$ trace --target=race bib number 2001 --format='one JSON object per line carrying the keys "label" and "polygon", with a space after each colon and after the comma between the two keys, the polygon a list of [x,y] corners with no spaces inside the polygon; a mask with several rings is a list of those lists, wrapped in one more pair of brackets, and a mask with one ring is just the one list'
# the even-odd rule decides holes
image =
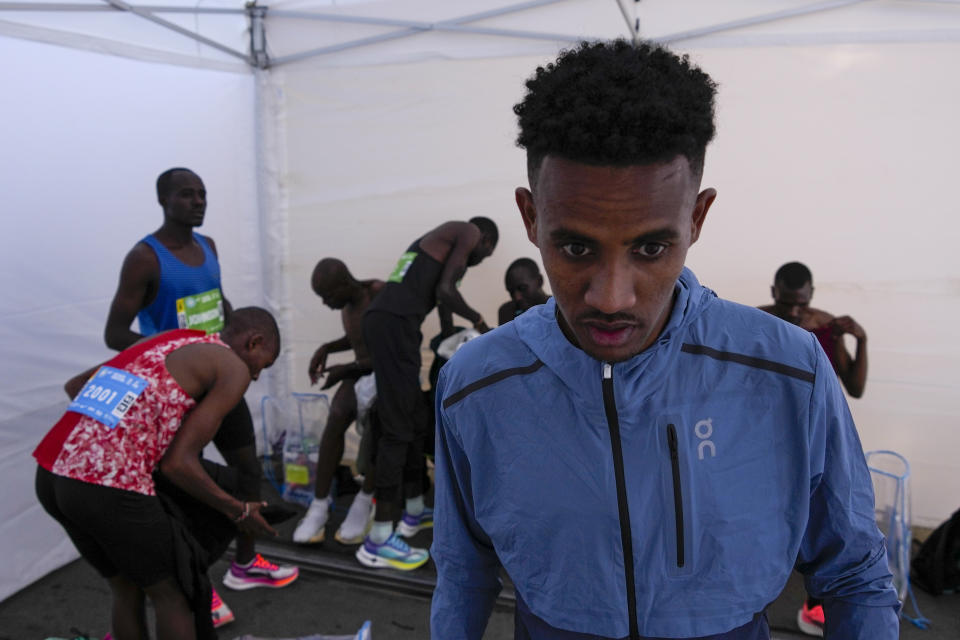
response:
{"label": "race bib number 2001", "polygon": [[208,291],[178,299],[176,303],[178,326],[182,329],[195,329],[202,330],[208,333],[216,333],[224,328],[224,315],[222,294],[219,287]]}
{"label": "race bib number 2001", "polygon": [[119,423],[149,384],[147,380],[122,370],[103,365],[86,383],[68,408],[68,410],[86,415],[112,429]]}

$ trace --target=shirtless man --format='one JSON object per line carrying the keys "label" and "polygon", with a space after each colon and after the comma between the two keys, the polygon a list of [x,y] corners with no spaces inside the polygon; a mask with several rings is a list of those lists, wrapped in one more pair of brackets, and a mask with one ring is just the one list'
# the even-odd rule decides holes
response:
{"label": "shirtless man", "polygon": [[500,307],[498,311],[498,324],[502,325],[510,321],[531,307],[545,303],[550,297],[543,289],[544,280],[536,263],[531,258],[519,258],[510,264],[505,275],[505,286],[511,299]]}
{"label": "shirtless man", "polygon": [[[759,307],[763,310],[815,334],[828,357],[839,379],[851,397],[860,398],[864,391],[867,372],[867,354],[865,330],[849,316],[836,317],[826,312],[809,306],[813,293],[812,274],[806,266],[798,262],[791,262],[780,267],[776,273],[771,290],[774,304]],[[797,614],[797,622],[800,629],[808,635],[823,637],[825,617],[821,600],[808,596]],[[855,356],[851,357],[845,346],[843,334],[852,334],[857,340]]]}
{"label": "shirtless man", "polygon": [[[202,179],[190,169],[173,168],[161,173],[156,182],[157,198],[163,210],[163,222],[160,228],[137,243],[127,255],[122,266],[117,290],[111,304],[104,332],[105,342],[112,349],[123,350],[145,336],[177,328],[201,329],[209,333],[219,331],[230,314],[231,306],[223,294],[217,253],[213,238],[194,232],[205,221],[206,191]],[[262,469],[257,453],[253,422],[246,401],[241,397],[236,406],[225,417],[213,441],[228,465],[238,471],[242,494],[250,501],[259,501]],[[224,578],[224,584],[235,589],[287,586],[299,575],[296,567],[269,562],[256,553],[254,537],[241,532],[237,539],[235,561]],[[232,613],[216,592],[210,609],[218,625],[233,619]],[[139,320],[140,334],[130,328],[135,317]]]}
{"label": "shirtless man", "polygon": [[[864,391],[867,373],[867,339],[864,329],[850,316],[835,317],[829,313],[809,306],[813,296],[812,274],[806,266],[798,262],[791,262],[780,267],[776,273],[771,291],[775,304],[762,306],[760,309],[814,333],[830,360],[838,376],[849,395],[859,399]],[[851,356],[844,345],[843,334],[853,335],[857,342],[855,355]]]}
{"label": "shirtless man", "polygon": [[[222,333],[210,334],[193,330],[174,330],[144,339],[108,361],[71,379],[64,387],[74,402],[33,452],[38,464],[36,483],[37,497],[46,511],[62,525],[80,552],[109,583],[113,596],[112,633],[116,638],[148,638],[144,602],[147,596],[156,608],[156,635],[162,640],[178,640],[215,637],[209,611],[211,592],[204,573],[211,559],[184,539],[181,525],[164,510],[155,488],[153,472],[158,470],[184,492],[207,505],[221,520],[248,534],[277,535],[259,512],[266,503],[238,500],[219,487],[201,466],[200,452],[216,433],[224,416],[239,402],[251,381],[275,361],[281,345],[276,323],[267,310],[253,307],[235,310]],[[189,601],[184,584],[194,592]]]}
{"label": "shirtless man", "polygon": [[[452,326],[450,313],[466,318],[480,333],[490,330],[481,314],[467,304],[457,290],[457,284],[469,267],[478,265],[494,251],[498,238],[497,224],[487,218],[475,217],[468,222],[456,221],[445,222],[415,241],[401,257],[386,283],[363,317],[362,330],[364,341],[372,356],[377,389],[378,425],[375,447],[376,479],[376,512],[374,524],[355,556],[365,566],[411,570],[422,566],[429,558],[428,550],[410,547],[399,536],[410,537],[433,524],[433,511],[423,503],[424,444],[430,430],[433,415],[420,386],[422,323],[426,315],[437,305],[443,312],[441,326]],[[395,533],[393,524],[399,517],[400,523]],[[401,516],[401,499],[406,498]]]}
{"label": "shirtless man", "polygon": [[[362,337],[361,323],[364,312],[385,284],[380,280],[356,280],[342,261],[334,258],[324,258],[318,262],[312,274],[311,287],[329,309],[340,310],[345,336],[321,345],[312,356],[308,371],[311,384],[317,384],[321,377],[326,376],[322,389],[328,389],[337,383],[341,383],[332,400],[326,426],[320,443],[314,499],[293,534],[293,541],[302,544],[323,542],[332,497],[330,493],[333,476],[344,452],[344,438],[346,430],[357,417],[357,398],[353,386],[359,378],[372,372],[373,366]],[[355,544],[362,541],[372,507],[374,476],[373,469],[366,469],[364,485],[353,501],[343,524],[334,536],[342,544]],[[353,350],[355,358],[353,362],[326,367],[328,354]]]}

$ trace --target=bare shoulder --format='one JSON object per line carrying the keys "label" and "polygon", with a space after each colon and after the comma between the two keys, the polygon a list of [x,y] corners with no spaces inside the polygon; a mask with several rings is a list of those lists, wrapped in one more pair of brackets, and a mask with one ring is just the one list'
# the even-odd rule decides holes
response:
{"label": "bare shoulder", "polygon": [[462,239],[470,239],[479,238],[481,234],[478,228],[474,225],[468,222],[462,221],[447,221],[428,233],[426,237],[436,235],[445,239],[450,242]]}
{"label": "bare shoulder", "polygon": [[385,284],[385,282],[381,280],[377,279],[371,279],[363,282],[364,286],[371,295],[375,295],[381,291]]}
{"label": "bare shoulder", "polygon": [[134,272],[138,274],[153,274],[159,272],[159,261],[155,252],[150,246],[141,241],[135,244],[127,254],[123,262],[121,274]]}
{"label": "bare shoulder", "polygon": [[820,328],[830,323],[834,319],[833,315],[820,309],[810,308],[808,311],[810,319],[810,324],[812,324],[814,328]]}
{"label": "bare shoulder", "polygon": [[249,381],[249,373],[245,364],[228,346],[212,343],[193,343],[182,346],[170,353],[165,360],[167,369],[183,390],[196,399],[202,396],[218,383],[239,384]]}
{"label": "bare shoulder", "polygon": [[203,235],[198,233],[197,235],[205,240],[209,245],[211,250],[216,257],[218,254],[215,242],[211,236]]}

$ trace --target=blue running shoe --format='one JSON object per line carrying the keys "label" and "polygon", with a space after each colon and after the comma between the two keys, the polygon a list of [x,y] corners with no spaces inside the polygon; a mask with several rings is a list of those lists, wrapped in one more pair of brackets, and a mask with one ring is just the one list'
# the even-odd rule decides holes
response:
{"label": "blue running shoe", "polygon": [[398,526],[397,531],[399,535],[408,538],[412,537],[421,530],[433,527],[433,509],[425,507],[422,513],[416,516],[404,512]]}
{"label": "blue running shoe", "polygon": [[356,553],[356,557],[361,564],[373,568],[393,568],[407,571],[417,569],[428,561],[430,555],[426,549],[412,548],[394,532],[383,544],[375,544],[368,535]]}

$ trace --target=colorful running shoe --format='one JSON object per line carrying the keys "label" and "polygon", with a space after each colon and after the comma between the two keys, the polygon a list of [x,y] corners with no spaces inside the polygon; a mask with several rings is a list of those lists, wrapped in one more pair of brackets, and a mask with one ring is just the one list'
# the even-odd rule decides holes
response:
{"label": "colorful running shoe", "polygon": [[426,549],[412,548],[394,532],[383,544],[374,543],[368,535],[355,554],[359,562],[366,566],[374,568],[393,568],[401,570],[411,570],[419,568],[429,560],[429,554]]}
{"label": "colorful running shoe", "polygon": [[246,567],[233,562],[223,578],[223,585],[235,590],[243,590],[260,587],[279,588],[287,586],[296,580],[299,575],[299,569],[291,565],[279,565],[268,561],[258,553],[252,562]]}
{"label": "colorful running shoe", "polygon": [[802,632],[808,635],[820,637],[824,637],[824,629],[825,619],[822,605],[817,605],[813,607],[809,607],[806,601],[798,612],[797,617],[797,622],[798,626]]}
{"label": "colorful running shoe", "polygon": [[412,537],[421,530],[433,527],[433,509],[425,507],[422,513],[416,516],[404,512],[398,526],[397,531],[400,535],[407,538]]}
{"label": "colorful running shoe", "polygon": [[218,594],[215,589],[212,590],[211,611],[211,616],[214,629],[227,625],[235,620],[234,614]]}

